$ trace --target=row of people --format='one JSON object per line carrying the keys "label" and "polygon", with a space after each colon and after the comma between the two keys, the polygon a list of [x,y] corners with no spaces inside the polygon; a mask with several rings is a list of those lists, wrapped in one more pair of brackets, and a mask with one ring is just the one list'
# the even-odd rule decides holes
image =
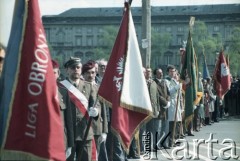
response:
{"label": "row of people", "polygon": [[[78,58],[71,58],[63,65],[66,71],[67,77],[66,79],[58,82],[59,95],[60,105],[62,116],[64,128],[66,149],[66,154],[67,160],[82,160],[86,161],[97,160],[93,155],[93,149],[95,143],[98,155],[103,155],[100,148],[101,147],[105,148],[104,143],[105,145],[106,138],[108,131],[108,127],[107,110],[97,98],[98,86],[95,81],[96,77],[96,63],[93,61],[89,61],[85,64],[81,65],[81,60]],[[59,64],[53,60],[54,73],[57,81],[60,75]],[[85,133],[87,129],[89,120],[89,116],[93,118],[90,128],[85,138]],[[79,109],[79,107],[82,102],[82,109]]]}
{"label": "row of people", "polygon": [[[174,65],[169,65],[167,68],[167,75],[164,79],[162,69],[160,68],[155,69],[153,73],[154,77],[152,79],[151,72],[152,74],[151,68],[144,69],[144,73],[148,87],[154,114],[155,117],[147,123],[141,127],[140,132],[140,150],[143,154],[145,150],[144,147],[143,134],[146,132],[150,132],[152,135],[152,140],[151,149],[154,150],[163,149],[161,148],[169,149],[173,147],[180,145],[174,141],[178,139],[183,138],[187,135],[190,136],[194,136],[193,131],[200,132],[200,128],[204,126],[209,125],[214,122],[218,122],[218,116],[219,108],[223,108],[222,106],[222,102],[214,93],[213,89],[213,85],[210,78],[206,80],[202,79],[200,72],[199,75],[199,90],[205,94],[201,98],[200,102],[195,106],[193,106],[193,118],[189,120],[185,118],[185,93],[183,88],[189,83],[189,80],[184,81],[180,81],[180,75]],[[163,144],[160,144],[159,140],[168,134],[170,134],[164,142]],[[130,152],[133,154],[132,158],[139,158],[139,153],[135,152]],[[137,149],[136,147],[130,149]]]}
{"label": "row of people", "polygon": [[[142,139],[144,132],[148,131],[154,135],[151,147],[155,150],[163,148],[170,148],[174,146],[179,146],[175,142],[176,139],[185,137],[185,135],[194,136],[192,131],[199,131],[202,126],[210,123],[213,118],[214,108],[211,101],[215,101],[216,99],[213,94],[210,84],[205,85],[205,79],[201,85],[205,95],[194,109],[194,119],[187,123],[186,122],[184,116],[185,105],[183,87],[183,86],[189,82],[181,82],[179,78],[179,74],[175,66],[171,65],[167,66],[167,76],[164,78],[162,69],[158,68],[153,71],[154,79],[152,76],[152,72],[151,68],[143,68],[143,72],[146,80],[153,109],[154,118],[152,119],[140,128],[139,136],[135,135],[131,145],[128,157],[122,148],[118,138],[111,134],[110,125],[111,117],[111,110],[104,104],[97,100],[97,94],[98,88],[101,82],[106,68],[107,62],[102,60],[97,63],[91,60],[82,65],[79,58],[70,58],[65,64],[64,66],[66,70],[67,78],[63,81],[68,81],[72,88],[76,88],[76,91],[80,91],[89,102],[86,106],[89,116],[93,117],[92,125],[89,130],[86,140],[84,140],[84,136],[89,119],[77,108],[77,104],[73,97],[74,93],[71,93],[67,87],[58,82],[59,92],[60,107],[64,124],[66,149],[67,160],[79,160],[80,158],[85,161],[89,160],[93,160],[92,151],[93,141],[97,144],[98,160],[127,160],[127,158],[140,158],[139,156],[138,145],[141,152],[144,152],[144,147]],[[60,74],[58,62],[53,61],[54,72],[57,80]],[[170,131],[170,135],[163,145],[157,141],[164,135],[168,134]],[[208,123],[208,117],[210,122]]]}

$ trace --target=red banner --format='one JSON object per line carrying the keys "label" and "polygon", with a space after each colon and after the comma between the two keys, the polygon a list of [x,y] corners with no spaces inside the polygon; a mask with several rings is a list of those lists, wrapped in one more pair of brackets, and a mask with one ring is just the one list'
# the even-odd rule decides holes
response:
{"label": "red banner", "polygon": [[56,81],[54,75],[49,51],[39,9],[38,2],[37,0],[22,1],[20,2],[15,1],[18,7],[26,7],[25,12],[15,16],[24,16],[24,21],[22,25],[22,36],[17,58],[19,58],[18,63],[20,64],[10,64],[10,60],[6,66],[17,65],[17,69],[15,78],[10,78],[15,80],[9,111],[8,123],[6,127],[7,128],[3,142],[2,159],[25,160],[65,160],[65,151],[63,131],[63,127],[60,116],[60,110],[58,102],[57,89]]}
{"label": "red banner", "polygon": [[229,67],[226,60],[223,52],[222,51],[219,55],[215,68],[214,75],[214,87],[218,96],[219,96],[222,100],[224,96],[230,88],[231,84],[230,75]]}

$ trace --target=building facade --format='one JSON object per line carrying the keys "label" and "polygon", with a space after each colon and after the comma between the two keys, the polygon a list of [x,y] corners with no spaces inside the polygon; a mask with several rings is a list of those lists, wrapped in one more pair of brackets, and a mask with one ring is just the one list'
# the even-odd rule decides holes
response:
{"label": "building facade", "polygon": [[[57,57],[61,63],[65,62],[71,56],[76,56],[81,58],[83,62],[84,62],[92,58],[96,47],[107,45],[102,40],[103,28],[107,26],[114,26],[119,27],[122,18],[123,8],[72,8],[58,15],[51,15],[43,16],[42,18],[48,41],[53,57]],[[154,58],[154,66],[160,66],[164,68],[169,64],[173,64],[179,67],[180,61],[179,49],[182,45],[183,41],[187,39],[189,27],[188,27],[190,16],[194,16],[197,20],[205,22],[208,34],[214,36],[220,33],[222,36],[222,40],[226,47],[228,43],[227,40],[231,35],[233,28],[240,25],[240,4],[227,4],[223,5],[211,5],[189,6],[169,6],[161,7],[151,6],[151,21],[152,29],[161,33],[171,33],[172,39],[168,50],[161,56]],[[141,35],[142,11],[141,7],[132,7],[131,9],[139,43],[141,50],[141,44],[142,40]],[[215,58],[207,59],[210,71],[214,68]]]}

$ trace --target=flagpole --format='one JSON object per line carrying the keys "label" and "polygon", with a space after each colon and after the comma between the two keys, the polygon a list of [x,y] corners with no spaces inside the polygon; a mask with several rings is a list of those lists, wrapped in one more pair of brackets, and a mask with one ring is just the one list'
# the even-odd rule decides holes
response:
{"label": "flagpole", "polygon": [[[77,157],[78,160],[76,161],[81,161],[82,156],[83,152],[83,149],[85,148],[83,148],[86,143],[86,140],[90,129],[93,118],[94,117],[90,117],[88,121],[87,127],[85,132],[84,135],[82,143],[82,147],[79,152],[78,159]],[[97,101],[98,103],[98,97],[94,103],[93,107],[95,108]],[[93,136],[93,141],[95,141],[94,138]],[[90,107],[92,106],[90,105],[89,105]]]}
{"label": "flagpole", "polygon": [[131,7],[132,0],[129,0],[129,3]]}

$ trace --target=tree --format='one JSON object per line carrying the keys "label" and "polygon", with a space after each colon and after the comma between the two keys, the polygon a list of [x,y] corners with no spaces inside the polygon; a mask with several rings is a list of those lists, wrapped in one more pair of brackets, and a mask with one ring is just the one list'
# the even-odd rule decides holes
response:
{"label": "tree", "polygon": [[152,28],[151,31],[151,62],[152,68],[154,68],[158,66],[160,64],[157,64],[156,59],[157,61],[159,57],[162,58],[163,56],[163,52],[164,54],[167,50],[169,48],[172,37],[171,37],[170,33],[160,33],[156,31]]}
{"label": "tree", "polygon": [[235,27],[232,32],[231,35],[228,40],[229,44],[229,46],[226,52],[226,54],[229,54],[230,64],[230,71],[233,76],[239,75],[240,73],[239,69],[240,67],[239,62],[238,62],[240,58],[240,26],[236,27]]}
{"label": "tree", "polygon": [[223,49],[222,37],[220,33],[218,33],[214,35],[209,35],[207,29],[207,27],[205,23],[201,21],[196,21],[194,26],[193,29],[193,43],[194,47],[198,60],[198,66],[200,70],[202,67],[202,52],[204,51],[206,58],[208,58],[208,60],[212,59],[215,60],[216,56],[216,52],[218,52]]}
{"label": "tree", "polygon": [[95,52],[93,59],[95,60],[104,58],[104,59],[108,60],[111,53],[112,48],[114,44],[115,40],[117,36],[117,34],[118,28],[115,26],[107,26],[103,28],[101,38],[102,39],[98,40],[102,42],[102,45],[97,47],[97,48],[94,49],[94,54]]}

